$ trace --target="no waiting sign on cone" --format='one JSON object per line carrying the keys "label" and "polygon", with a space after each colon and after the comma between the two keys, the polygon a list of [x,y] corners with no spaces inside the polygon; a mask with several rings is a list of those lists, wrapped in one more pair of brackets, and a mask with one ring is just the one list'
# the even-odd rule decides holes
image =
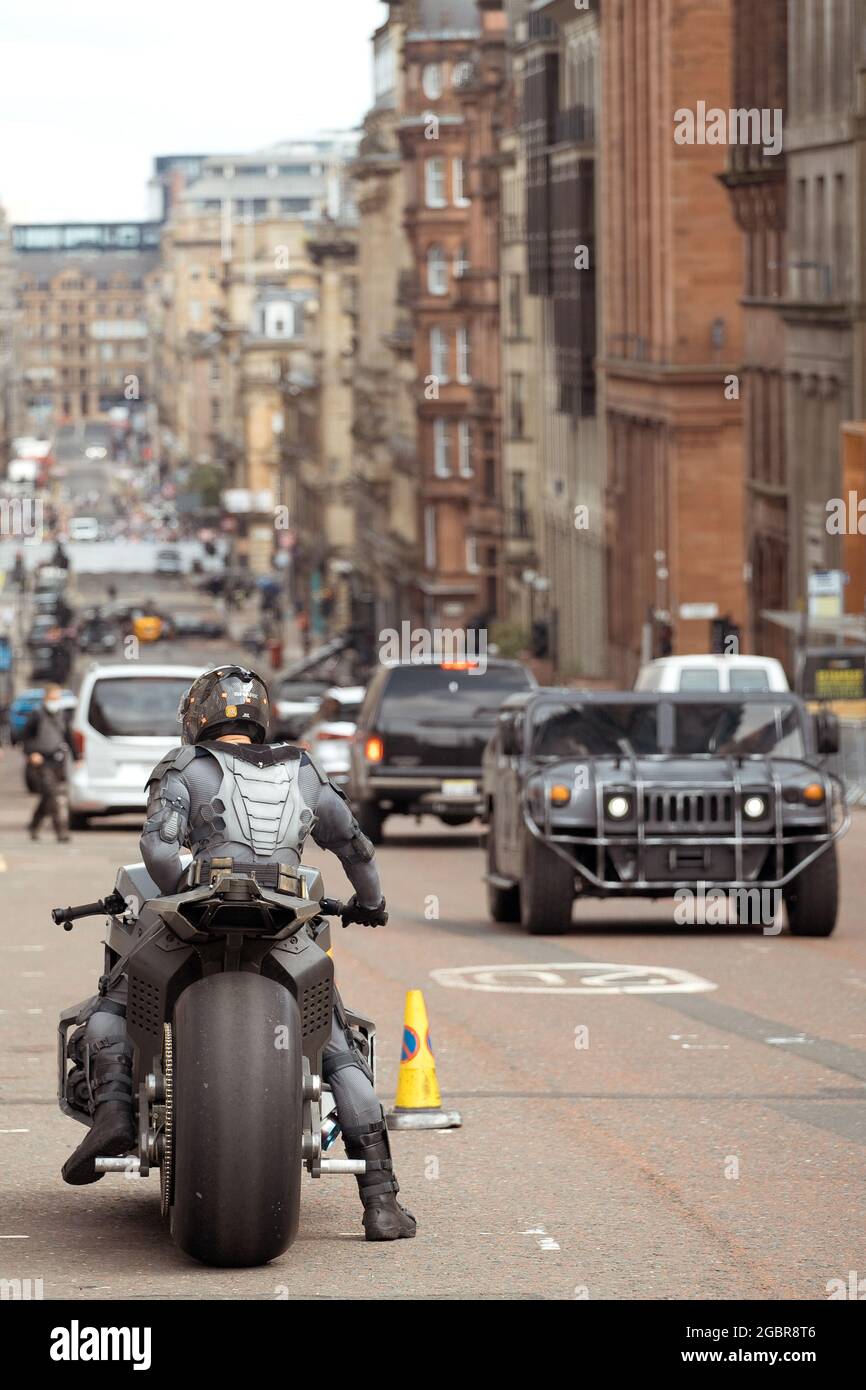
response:
{"label": "no waiting sign on cone", "polygon": [[443,1110],[430,1038],[427,1014],[422,991],[415,989],[407,992],[400,1066],[395,1104],[386,1116],[389,1129],[433,1129],[459,1127],[462,1122],[459,1112]]}

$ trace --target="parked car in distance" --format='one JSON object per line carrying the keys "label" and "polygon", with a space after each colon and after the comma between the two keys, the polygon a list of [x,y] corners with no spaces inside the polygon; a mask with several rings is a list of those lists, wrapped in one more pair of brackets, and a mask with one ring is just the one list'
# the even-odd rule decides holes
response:
{"label": "parked car in distance", "polygon": [[176,614],[173,619],[173,640],[194,639],[220,639],[226,636],[225,623],[220,619],[197,614]]}
{"label": "parked car in distance", "polygon": [[635,682],[634,689],[640,691],[699,693],[736,693],[787,692],[790,688],[783,666],[777,659],[758,656],[703,654],[693,654],[660,658],[643,665]]}
{"label": "parked car in distance", "polygon": [[52,638],[56,640],[60,635],[62,630],[54,611],[47,613],[37,613],[32,622],[26,640],[27,649],[34,650]]}
{"label": "parked car in distance", "polygon": [[70,519],[68,526],[68,539],[73,542],[94,542],[99,540],[100,534],[100,526],[97,517],[78,516]]}
{"label": "parked car in distance", "polygon": [[61,629],[54,633],[49,633],[44,642],[31,647],[30,652],[29,679],[34,682],[43,681],[63,685],[68,679],[72,670],[74,659],[74,645],[63,633]]}
{"label": "parked car in distance", "polygon": [[81,766],[72,770],[69,782],[70,817],[73,827],[83,828],[91,816],[143,811],[146,801],[144,786],[149,774],[165,754],[182,741],[177,713],[182,695],[201,672],[201,666],[124,664],[94,665],[84,675],[71,730]]}
{"label": "parked car in distance", "polygon": [[332,682],[324,679],[285,678],[277,684],[273,702],[273,719],[271,736],[275,741],[282,740],[294,741],[317,711],[321,699],[331,687]]}
{"label": "parked car in distance", "polygon": [[157,551],[155,565],[156,574],[164,576],[178,576],[184,574],[184,567],[182,557],[178,550],[171,548],[163,548]]}
{"label": "parked car in distance", "polygon": [[595,692],[547,689],[506,702],[484,756],[488,904],[494,921],[520,921],[529,933],[555,935],[570,929],[574,898],[672,897],[683,888],[697,894],[708,889],[736,893],[735,908],[754,926],[755,896],[761,914],[769,897],[771,929],[783,900],[793,935],[828,936],[835,926],[838,900],[836,841],[851,823],[841,782],[827,770],[822,759],[838,750],[839,724],[833,715],[811,715],[794,693],[710,695]]}
{"label": "parked car in distance", "polygon": [[[11,703],[9,709],[9,719],[10,737],[12,744],[17,744],[20,740],[30,716],[41,704],[44,696],[44,687],[34,687],[23,690]],[[62,693],[62,708],[64,712],[74,711],[77,702],[76,697],[70,689],[64,689]]]}
{"label": "parked car in distance", "polygon": [[481,780],[483,750],[492,732],[501,704],[512,694],[533,690],[536,684],[531,672],[517,661],[488,657],[486,662],[454,661],[382,664],[370,682],[358,720],[358,727],[352,746],[349,792],[360,826],[374,844],[380,843],[387,816],[432,814],[451,827],[468,824],[483,811]]}
{"label": "parked car in distance", "polygon": [[77,642],[80,651],[87,654],[104,655],[117,649],[120,639],[116,624],[96,609],[90,609],[84,613],[78,627]]}
{"label": "parked car in distance", "polygon": [[34,594],[49,593],[63,592],[69,583],[69,571],[61,567],[41,566],[34,573],[33,584]]}
{"label": "parked car in distance", "polygon": [[339,785],[345,785],[349,778],[351,745],[356,731],[356,723],[365,694],[364,686],[350,687],[332,687],[326,691],[313,718],[300,734],[300,739],[326,773]]}

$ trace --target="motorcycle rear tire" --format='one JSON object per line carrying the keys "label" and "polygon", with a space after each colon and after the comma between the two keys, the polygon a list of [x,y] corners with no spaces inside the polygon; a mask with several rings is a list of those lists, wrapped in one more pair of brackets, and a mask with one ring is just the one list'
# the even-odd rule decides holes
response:
{"label": "motorcycle rear tire", "polygon": [[302,1056],[300,1019],[296,1002],[288,990],[274,981],[250,972],[228,972],[199,979],[180,996],[174,1011],[173,1156],[172,1238],[185,1253],[206,1264],[224,1267],[259,1267],[286,1252],[298,1231],[302,1169]]}

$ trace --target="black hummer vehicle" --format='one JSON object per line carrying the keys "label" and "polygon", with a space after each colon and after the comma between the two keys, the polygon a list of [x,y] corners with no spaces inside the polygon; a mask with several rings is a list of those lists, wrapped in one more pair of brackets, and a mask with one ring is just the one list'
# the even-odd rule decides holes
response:
{"label": "black hummer vehicle", "polygon": [[838,895],[837,841],[850,824],[841,783],[823,767],[822,758],[838,749],[838,727],[834,715],[811,715],[795,695],[667,695],[543,689],[507,700],[485,752],[483,789],[487,824],[487,881],[491,916],[497,921],[520,921],[529,932],[553,935],[568,930],[575,896],[674,896],[679,889],[781,890],[791,931],[796,935],[828,936],[835,926]]}

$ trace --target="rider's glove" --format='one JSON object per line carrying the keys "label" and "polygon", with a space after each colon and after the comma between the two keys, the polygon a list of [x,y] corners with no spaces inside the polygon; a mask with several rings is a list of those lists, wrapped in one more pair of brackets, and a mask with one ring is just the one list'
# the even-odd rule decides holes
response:
{"label": "rider's glove", "polygon": [[344,928],[353,923],[374,927],[387,924],[388,916],[384,896],[378,906],[371,908],[359,905],[357,901],[357,894],[353,894],[352,898],[345,904],[341,917],[342,924]]}

